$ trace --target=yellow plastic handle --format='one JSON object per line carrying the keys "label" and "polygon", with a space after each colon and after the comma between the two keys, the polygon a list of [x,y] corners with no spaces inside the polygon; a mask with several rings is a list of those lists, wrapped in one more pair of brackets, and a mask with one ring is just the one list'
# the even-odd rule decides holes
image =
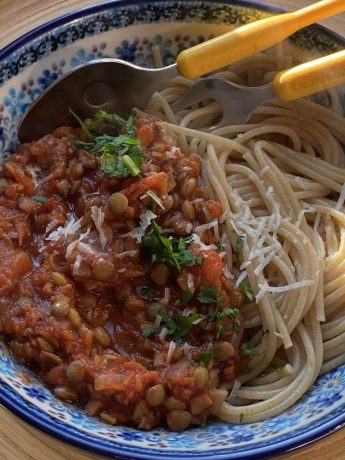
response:
{"label": "yellow plastic handle", "polygon": [[286,71],[283,71],[276,75],[272,83],[274,92],[276,96],[283,100],[293,100],[302,97],[345,83],[345,50],[302,64]]}
{"label": "yellow plastic handle", "polygon": [[223,67],[268,48],[283,40],[301,28],[320,20],[345,11],[345,0],[324,0],[291,13],[287,13],[263,19],[246,25],[201,44],[195,46],[181,52],[177,59],[177,64],[179,72],[187,78],[193,79]]}

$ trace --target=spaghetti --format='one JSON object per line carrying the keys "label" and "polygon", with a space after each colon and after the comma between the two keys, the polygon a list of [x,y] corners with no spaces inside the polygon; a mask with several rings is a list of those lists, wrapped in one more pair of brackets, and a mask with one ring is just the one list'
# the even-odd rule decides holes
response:
{"label": "spaghetti", "polygon": [[[345,121],[342,115],[340,99],[335,89],[328,93],[328,106],[321,105],[309,99],[287,102],[274,100],[257,109],[248,125],[221,127],[211,132],[202,128],[214,125],[221,115],[220,105],[212,100],[175,114],[170,106],[192,83],[179,76],[173,80],[159,93],[154,94],[147,108],[147,113],[166,121],[168,132],[176,138],[178,144],[185,153],[197,153],[203,157],[203,180],[211,196],[222,204],[224,231],[230,243],[225,249],[228,256],[229,271],[236,274],[238,280],[248,280],[256,298],[242,307],[245,331],[255,351],[245,372],[232,384],[225,387],[232,392],[218,414],[222,420],[234,423],[256,422],[281,413],[297,401],[310,387],[316,378],[345,362],[345,321],[344,317],[345,271],[345,168],[345,158],[343,148],[345,141]],[[277,71],[292,65],[292,57],[279,45],[273,54],[259,54],[216,75],[245,85],[262,84],[271,81]],[[239,238],[244,242],[239,256],[234,252]]]}

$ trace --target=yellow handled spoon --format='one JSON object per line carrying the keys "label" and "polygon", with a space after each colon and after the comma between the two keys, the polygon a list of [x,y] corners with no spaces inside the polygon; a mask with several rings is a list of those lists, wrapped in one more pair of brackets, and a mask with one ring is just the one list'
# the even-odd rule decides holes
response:
{"label": "yellow handled spoon", "polygon": [[338,85],[345,83],[345,50],[308,62],[278,73],[270,84],[256,87],[245,87],[220,78],[206,78],[199,81],[173,104],[173,110],[177,112],[205,99],[213,99],[218,101],[223,109],[223,117],[216,126],[212,126],[212,130],[225,125],[236,125],[245,123],[258,106],[274,97],[278,97],[282,100],[289,101],[313,94]]}
{"label": "yellow handled spoon", "polygon": [[345,7],[345,0],[323,0],[292,13],[282,14],[251,23],[208,41],[181,52],[177,59],[177,63],[161,69],[145,69],[117,59],[99,59],[79,66],[52,84],[31,106],[19,125],[18,136],[21,141],[31,141],[54,130],[58,126],[75,124],[74,120],[67,109],[70,107],[83,118],[91,117],[97,110],[101,109],[120,115],[126,115],[134,106],[144,110],[152,94],[163,87],[165,82],[179,74],[188,78],[195,78],[235,62],[276,44],[299,29],[317,21],[344,11]]}

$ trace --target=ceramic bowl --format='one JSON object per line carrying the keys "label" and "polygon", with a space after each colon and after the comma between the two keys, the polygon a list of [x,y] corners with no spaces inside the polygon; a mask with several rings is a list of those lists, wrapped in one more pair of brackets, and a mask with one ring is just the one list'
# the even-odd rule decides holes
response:
{"label": "ceramic bowl", "polygon": [[[171,64],[181,50],[235,26],[276,13],[276,11],[256,3],[235,0],[221,3],[213,1],[151,1],[147,2],[116,1],[82,10],[55,20],[27,34],[0,52],[0,160],[5,161],[18,145],[16,131],[18,121],[29,105],[54,81],[73,67],[98,57],[114,56],[144,66],[152,66],[151,48],[156,44],[160,44],[164,64]],[[318,379],[312,389],[296,404],[283,414],[260,423],[241,425],[217,423],[179,433],[173,433],[165,429],[155,429],[149,432],[142,432],[132,428],[108,425],[87,416],[82,410],[61,402],[27,370],[13,360],[0,340],[0,402],[29,423],[58,438],[91,451],[121,458],[160,459],[177,459],[181,458],[222,460],[268,457],[306,444],[340,427],[345,421],[345,365]],[[292,39],[296,46],[323,54],[336,51],[344,47],[344,40],[319,27],[313,27],[295,34]]]}

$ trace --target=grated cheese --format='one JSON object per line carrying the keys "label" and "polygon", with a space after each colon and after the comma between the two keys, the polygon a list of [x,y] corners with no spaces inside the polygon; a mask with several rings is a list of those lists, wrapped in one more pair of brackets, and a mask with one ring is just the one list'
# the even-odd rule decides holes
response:
{"label": "grated cheese", "polygon": [[199,236],[195,233],[192,234],[194,244],[196,244],[201,248],[199,249],[206,250],[216,250],[217,248],[217,246],[213,244],[209,245],[204,244],[201,240]]}
{"label": "grated cheese", "polygon": [[[213,228],[218,227],[218,222],[219,221],[215,220],[214,221],[195,227],[195,229],[194,229],[197,233],[205,231]],[[219,233],[218,234],[219,236]]]}
{"label": "grated cheese", "polygon": [[53,230],[56,226],[60,224],[60,221],[56,219],[54,219],[48,224],[47,225],[45,231],[47,233],[48,233]]}
{"label": "grated cheese", "polygon": [[167,363],[171,363],[170,362],[173,356],[174,352],[176,348],[176,343],[174,341],[170,341],[169,346],[168,352],[167,355]]}
{"label": "grated cheese", "polygon": [[142,238],[144,237],[147,229],[151,223],[151,222],[158,216],[151,211],[152,210],[148,210],[144,213],[140,214],[140,226],[135,228],[126,234],[121,236],[125,237],[129,236],[134,238],[138,243],[140,243]]}
{"label": "grated cheese", "polygon": [[162,303],[164,305],[168,305],[170,297],[170,290],[169,288],[165,288],[164,295],[164,296],[161,300],[160,298],[160,303]]}
{"label": "grated cheese", "polygon": [[152,190],[149,190],[145,193],[153,199],[162,210],[165,210],[165,208],[162,201]]}
{"label": "grated cheese", "polygon": [[235,287],[238,287],[242,281],[246,278],[247,274],[246,271],[242,271],[239,276],[236,282]]}
{"label": "grated cheese", "polygon": [[169,331],[168,330],[166,327],[163,327],[159,335],[160,340],[164,340],[166,337]]}
{"label": "grated cheese", "polygon": [[46,240],[53,241],[59,240],[63,236],[65,240],[68,236],[76,234],[75,233],[81,228],[81,222],[82,218],[78,220],[76,220],[74,216],[70,214],[66,217],[70,220],[68,220],[64,227],[60,226],[48,236],[47,235]]}
{"label": "grated cheese", "polygon": [[100,237],[100,241],[102,249],[104,249],[106,245],[107,241],[107,238],[103,229],[104,217],[105,216],[104,212],[101,207],[96,206],[92,206],[91,209],[91,216],[93,220]]}
{"label": "grated cheese", "polygon": [[192,292],[194,292],[195,288],[194,282],[194,278],[192,274],[190,273],[188,273],[187,279],[187,283],[188,289]]}
{"label": "grated cheese", "polygon": [[138,254],[139,250],[130,250],[120,253],[116,254],[115,257],[120,258],[130,257],[134,256]]}

